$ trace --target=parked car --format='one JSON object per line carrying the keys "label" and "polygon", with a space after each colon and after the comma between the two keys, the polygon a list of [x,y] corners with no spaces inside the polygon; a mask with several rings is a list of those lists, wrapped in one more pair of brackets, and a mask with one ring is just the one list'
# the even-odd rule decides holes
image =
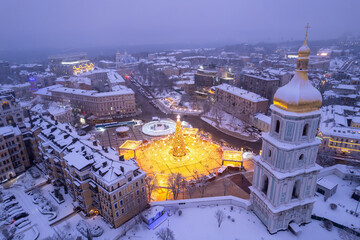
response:
{"label": "parked car", "polygon": [[7,211],[14,206],[18,204],[18,202],[12,202],[8,203],[5,207],[4,210]]}
{"label": "parked car", "polygon": [[29,220],[27,221],[25,221],[18,225],[17,228],[21,229],[22,228],[31,223],[30,222]]}
{"label": "parked car", "polygon": [[14,224],[16,227],[22,223],[26,221],[30,221],[29,220],[28,218],[22,218],[14,222]]}
{"label": "parked car", "polygon": [[5,197],[3,197],[3,202],[6,203],[7,203],[17,198],[13,195],[9,195]]}
{"label": "parked car", "polygon": [[15,221],[22,218],[27,217],[29,214],[26,212],[23,212],[16,214],[13,218]]}

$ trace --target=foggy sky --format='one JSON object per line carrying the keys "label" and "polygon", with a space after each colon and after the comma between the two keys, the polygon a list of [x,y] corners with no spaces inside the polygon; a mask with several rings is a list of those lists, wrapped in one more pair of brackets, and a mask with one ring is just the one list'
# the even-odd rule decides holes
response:
{"label": "foggy sky", "polygon": [[235,43],[263,41],[268,42],[303,39],[305,32],[304,27],[308,21],[312,27],[309,32],[309,40],[317,40],[335,38],[345,34],[360,35],[360,0],[302,0],[169,0],[0,0],[0,50],[7,51],[13,49],[33,49],[118,46],[122,45],[215,43],[231,44]]}

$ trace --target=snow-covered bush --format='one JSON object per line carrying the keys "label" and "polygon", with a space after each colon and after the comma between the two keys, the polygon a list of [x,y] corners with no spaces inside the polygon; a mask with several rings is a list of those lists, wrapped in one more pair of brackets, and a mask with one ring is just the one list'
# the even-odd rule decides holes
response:
{"label": "snow-covered bush", "polygon": [[334,210],[337,208],[337,205],[333,203],[330,203],[330,207],[333,211]]}

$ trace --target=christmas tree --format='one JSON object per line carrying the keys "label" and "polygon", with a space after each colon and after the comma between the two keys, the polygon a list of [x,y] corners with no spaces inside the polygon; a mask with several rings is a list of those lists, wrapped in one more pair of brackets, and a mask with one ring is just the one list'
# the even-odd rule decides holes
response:
{"label": "christmas tree", "polygon": [[183,137],[181,124],[180,120],[180,116],[177,117],[177,118],[175,134],[174,133],[172,152],[173,156],[178,157],[182,157],[186,155],[186,149],[184,139]]}

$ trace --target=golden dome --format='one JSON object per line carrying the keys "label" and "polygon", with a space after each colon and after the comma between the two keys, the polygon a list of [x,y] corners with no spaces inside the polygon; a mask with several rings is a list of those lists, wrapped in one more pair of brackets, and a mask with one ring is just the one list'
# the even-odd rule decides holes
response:
{"label": "golden dome", "polygon": [[305,41],[298,51],[299,55],[297,62],[297,68],[295,74],[289,83],[279,88],[276,92],[274,96],[273,104],[278,107],[287,111],[299,113],[309,112],[317,110],[321,107],[322,103],[322,97],[320,92],[314,87],[313,87],[308,78],[307,72],[308,62],[309,61],[308,57],[310,53],[310,49],[307,45],[307,31],[306,34]]}

